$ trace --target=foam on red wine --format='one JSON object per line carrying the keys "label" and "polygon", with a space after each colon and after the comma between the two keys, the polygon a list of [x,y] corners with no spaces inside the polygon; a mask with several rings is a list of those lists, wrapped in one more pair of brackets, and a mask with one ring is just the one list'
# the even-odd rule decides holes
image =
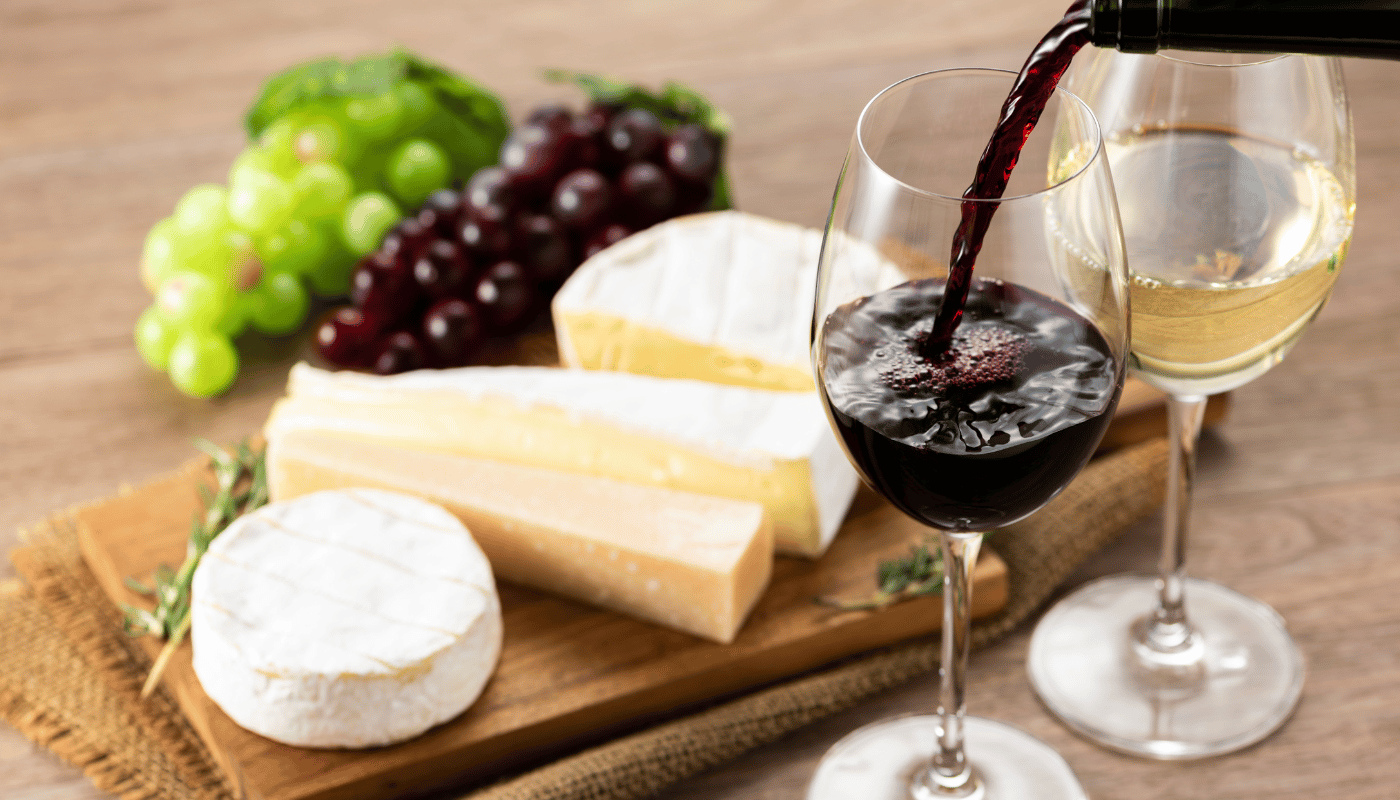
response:
{"label": "foam on red wine", "polygon": [[[997,125],[978,163],[973,182],[962,196],[966,200],[986,201],[1001,198],[1022,149],[1035,127],[1049,99],[1074,56],[1090,40],[1091,0],[1075,0],[1064,16],[1037,45],[1028,57],[1002,107]],[[931,357],[947,347],[960,323],[977,256],[998,204],[988,202],[963,202],[962,217],[953,239],[947,288],[932,329],[921,348]]]}

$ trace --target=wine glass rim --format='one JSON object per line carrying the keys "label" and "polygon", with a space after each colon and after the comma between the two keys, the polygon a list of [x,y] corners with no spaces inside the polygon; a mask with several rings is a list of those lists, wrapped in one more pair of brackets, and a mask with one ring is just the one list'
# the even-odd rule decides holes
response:
{"label": "wine glass rim", "polygon": [[960,195],[955,196],[917,187],[893,175],[877,161],[866,146],[863,133],[867,116],[881,98],[907,83],[937,76],[947,76],[953,73],[988,74],[1001,74],[1016,77],[1019,73],[1007,69],[974,67],[957,67],[929,71],[909,76],[887,86],[870,99],[860,113],[856,125],[855,139],[865,160],[876,170],[908,191],[918,195],[957,202],[999,204],[1048,194],[1074,181],[1103,155],[1103,137],[1100,123],[1090,107],[1081,98],[1057,85],[1053,93],[1071,99],[1084,113],[1093,126],[1094,150],[1075,171],[1040,189],[1022,194],[995,198],[965,198]]}
{"label": "wine glass rim", "polygon": [[1163,50],[1154,54],[1165,60],[1188,65],[1210,68],[1234,69],[1267,64],[1291,58],[1291,54],[1282,53],[1274,54],[1252,54],[1257,56],[1256,60],[1241,61],[1234,63],[1214,63],[1197,59],[1203,56],[1210,55],[1231,56],[1240,57],[1250,54],[1209,51]]}

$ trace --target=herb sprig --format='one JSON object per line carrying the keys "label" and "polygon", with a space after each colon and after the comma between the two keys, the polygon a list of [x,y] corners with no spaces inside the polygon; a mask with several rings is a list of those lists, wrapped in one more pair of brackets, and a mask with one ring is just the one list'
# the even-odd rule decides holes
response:
{"label": "herb sprig", "polygon": [[195,570],[210,544],[234,519],[267,503],[268,495],[264,450],[254,450],[243,442],[231,453],[202,438],[194,445],[211,458],[216,487],[211,491],[205,484],[198,487],[205,510],[193,518],[184,561],[176,571],[163,564],[154,571],[151,586],[129,577],[125,581],[127,588],[156,599],[155,609],[148,610],[124,604],[123,630],[130,636],[154,635],[166,640],[140,693],[143,698],[153,691],[169,661],[189,630],[190,587]]}
{"label": "herb sprig", "polygon": [[912,548],[909,557],[881,562],[876,575],[878,589],[865,600],[850,601],[824,597],[816,599],[819,603],[844,610],[874,610],[884,608],[900,601],[920,596],[941,593],[943,585],[943,567],[942,552],[935,537],[931,537]]}

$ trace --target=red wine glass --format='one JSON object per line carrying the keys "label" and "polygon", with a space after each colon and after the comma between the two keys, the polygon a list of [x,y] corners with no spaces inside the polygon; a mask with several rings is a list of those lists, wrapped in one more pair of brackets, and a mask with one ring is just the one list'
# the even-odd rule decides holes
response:
{"label": "red wine glass", "polygon": [[[1036,130],[1025,144],[1022,162],[1043,165],[1054,155],[1053,169],[1017,169],[1000,200],[963,200],[1016,75],[994,70],[948,70],[911,77],[882,91],[864,109],[836,190],[820,261],[813,327],[813,355],[819,391],[847,455],[868,484],[906,514],[939,532],[945,576],[939,706],[934,714],[901,717],[862,728],[839,741],[822,760],[807,791],[809,800],[858,797],[880,800],[951,798],[1079,800],[1085,797],[1069,765],[1047,745],[1010,725],[964,714],[972,567],[984,534],[1028,516],[1058,494],[1091,457],[1112,415],[1126,370],[1128,277],[1117,210],[1096,122],[1085,104],[1063,90],[1052,93],[1045,112],[1067,122],[1053,132]],[[935,341],[931,333],[941,302],[965,211],[986,225],[961,318],[950,340]]]}
{"label": "red wine glass", "polygon": [[1098,113],[1117,189],[1131,269],[1132,333],[1130,368],[1142,379],[1167,393],[1172,447],[1158,576],[1112,576],[1084,586],[1048,611],[1032,637],[1027,671],[1044,704],[1073,730],[1114,750],[1160,759],[1193,759],[1229,753],[1258,742],[1285,722],[1300,699],[1304,663],[1280,616],[1266,604],[1213,582],[1186,578],[1185,561],[1196,443],[1207,396],[1242,386],[1279,363],[1325,304],[1345,258],[1352,231],[1354,172],[1351,121],[1339,62],[1327,58],[1199,53],[1129,55],[1107,50],[1076,64],[1065,79]]}

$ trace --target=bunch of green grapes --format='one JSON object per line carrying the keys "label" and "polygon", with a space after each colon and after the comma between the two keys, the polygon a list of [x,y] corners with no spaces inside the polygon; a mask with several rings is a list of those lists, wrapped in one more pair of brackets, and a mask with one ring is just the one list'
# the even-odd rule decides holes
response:
{"label": "bunch of green grapes", "polygon": [[179,391],[194,397],[209,397],[225,391],[237,375],[239,361],[233,340],[248,329],[275,336],[298,330],[308,314],[311,292],[324,296],[345,295],[356,260],[377,249],[386,231],[435,190],[466,180],[479,168],[493,163],[510,126],[499,99],[480,87],[401,51],[345,64],[333,59],[301,65],[272,78],[246,117],[250,143],[231,165],[227,185],[202,184],[189,190],[146,237],[140,274],[154,301],[136,323],[137,350],[151,367],[166,372]]}

